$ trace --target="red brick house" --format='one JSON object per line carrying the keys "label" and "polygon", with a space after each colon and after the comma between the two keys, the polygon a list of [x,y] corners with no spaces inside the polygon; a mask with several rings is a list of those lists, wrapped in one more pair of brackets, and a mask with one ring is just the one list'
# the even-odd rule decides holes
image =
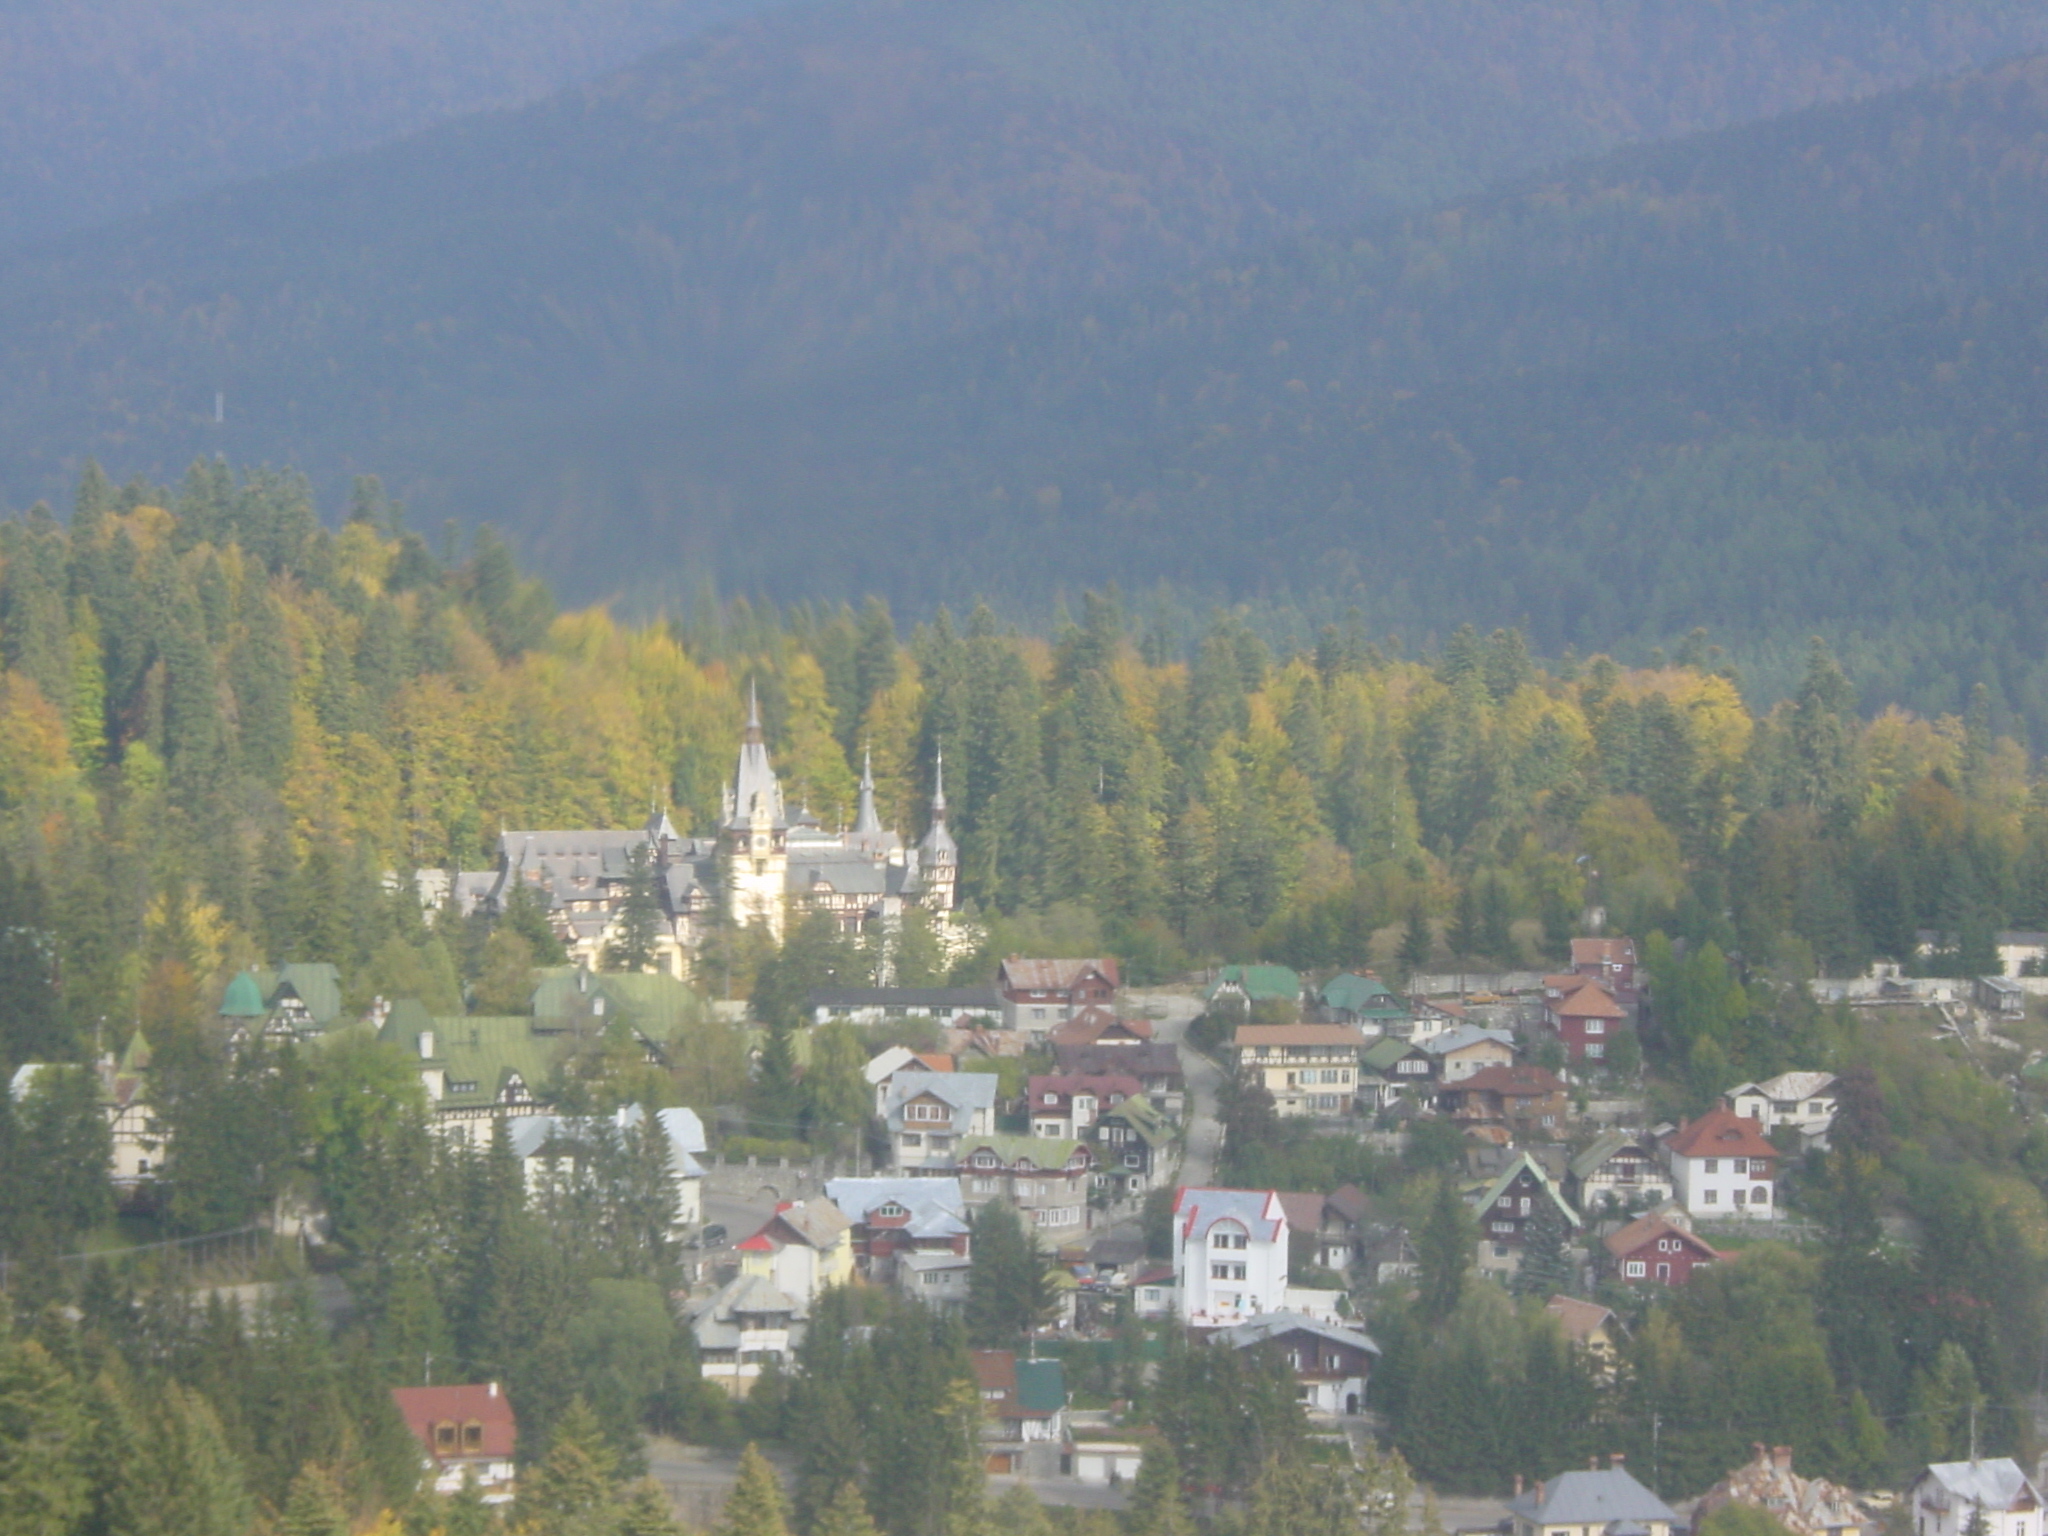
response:
{"label": "red brick house", "polygon": [[1639,999],[1636,949],[1632,938],[1576,938],[1571,941],[1570,962],[1573,973],[1600,982],[1626,1007],[1632,1007]]}
{"label": "red brick house", "polygon": [[996,985],[1005,1002],[1005,1025],[1043,1037],[1091,1004],[1111,1008],[1120,982],[1116,960],[1107,958],[1069,959],[1028,959],[1012,956],[1000,964]]}
{"label": "red brick house", "polygon": [[[1583,977],[1546,978],[1546,1020],[1564,1046],[1569,1061],[1599,1064],[1609,1053],[1610,1044],[1620,1032],[1629,1028],[1629,1010],[1600,982]],[[1577,985],[1557,987],[1555,995],[1547,983],[1553,980]]]}
{"label": "red brick house", "polygon": [[473,1476],[487,1503],[509,1502],[516,1470],[517,1422],[508,1398],[496,1381],[478,1384],[392,1389],[394,1403],[423,1450],[425,1463],[433,1475],[436,1492],[459,1492],[466,1479]]}
{"label": "red brick house", "polygon": [[1653,1282],[1670,1286],[1684,1286],[1694,1271],[1726,1257],[1686,1227],[1654,1211],[1635,1220],[1604,1239],[1611,1274],[1627,1283]]}

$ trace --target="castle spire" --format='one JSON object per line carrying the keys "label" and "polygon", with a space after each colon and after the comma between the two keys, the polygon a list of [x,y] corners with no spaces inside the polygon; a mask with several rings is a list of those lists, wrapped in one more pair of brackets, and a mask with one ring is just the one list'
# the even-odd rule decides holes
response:
{"label": "castle spire", "polygon": [[871,748],[864,748],[863,770],[859,786],[859,797],[856,817],[851,831],[855,835],[867,835],[880,834],[882,829],[875,803],[875,789],[871,765]]}

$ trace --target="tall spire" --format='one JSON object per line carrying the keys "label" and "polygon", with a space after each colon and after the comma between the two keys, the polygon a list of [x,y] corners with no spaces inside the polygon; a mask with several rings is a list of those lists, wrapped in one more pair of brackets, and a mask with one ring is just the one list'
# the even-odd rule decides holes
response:
{"label": "tall spire", "polygon": [[932,798],[930,825],[919,846],[924,860],[927,864],[951,864],[957,860],[957,848],[947,829],[947,808],[943,782],[943,749],[939,748],[935,763],[934,793]]}
{"label": "tall spire", "polygon": [[750,678],[749,689],[749,715],[742,740],[750,743],[762,741],[762,729],[758,704],[758,695],[757,682]]}
{"label": "tall spire", "polygon": [[774,826],[786,825],[781,789],[767,753],[760,718],[757,687],[750,680],[748,721],[744,731],[735,773],[725,797],[725,821],[728,826],[741,826],[752,822],[756,809]]}
{"label": "tall spire", "polygon": [[879,834],[883,830],[875,804],[874,784],[871,765],[871,749],[864,748],[863,770],[859,788],[859,796],[856,818],[851,830],[854,835]]}
{"label": "tall spire", "polygon": [[936,748],[934,793],[931,807],[936,820],[943,820],[947,809],[943,781],[943,745]]}

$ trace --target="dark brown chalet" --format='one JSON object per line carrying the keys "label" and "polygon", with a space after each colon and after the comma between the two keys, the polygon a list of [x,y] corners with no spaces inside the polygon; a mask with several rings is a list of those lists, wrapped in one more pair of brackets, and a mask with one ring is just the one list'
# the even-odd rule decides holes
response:
{"label": "dark brown chalet", "polygon": [[1536,1214],[1547,1202],[1561,1215],[1568,1235],[1583,1226],[1582,1219],[1531,1155],[1525,1152],[1515,1156],[1490,1183],[1474,1195],[1473,1204],[1479,1227],[1481,1269],[1495,1272],[1512,1270],[1519,1264],[1519,1254]]}
{"label": "dark brown chalet", "polygon": [[1560,1079],[1540,1066],[1527,1063],[1488,1067],[1440,1088],[1437,1101],[1440,1110],[1462,1124],[1495,1124],[1507,1126],[1520,1135],[1552,1140],[1561,1130],[1568,1116],[1567,1086]]}
{"label": "dark brown chalet", "polygon": [[1093,1006],[1112,1007],[1120,976],[1114,959],[1028,959],[1012,956],[1000,965],[996,985],[1004,1000],[1007,1026],[1044,1037],[1081,1010]]}

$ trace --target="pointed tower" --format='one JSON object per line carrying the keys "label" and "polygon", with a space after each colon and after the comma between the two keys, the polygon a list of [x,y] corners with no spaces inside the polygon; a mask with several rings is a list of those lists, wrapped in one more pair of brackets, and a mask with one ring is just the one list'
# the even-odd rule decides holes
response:
{"label": "pointed tower", "polygon": [[728,911],[735,924],[764,923],[778,944],[783,938],[787,880],[787,821],[779,781],[769,760],[759,716],[757,692],[750,683],[749,710],[733,781],[726,791],[720,838],[728,864],[727,887]]}
{"label": "pointed tower", "polygon": [[955,904],[958,860],[958,849],[947,828],[947,807],[943,784],[943,748],[937,752],[930,825],[918,846],[918,867],[924,906],[942,912],[951,911]]}
{"label": "pointed tower", "polygon": [[858,810],[851,831],[855,836],[878,835],[883,831],[875,804],[875,788],[872,774],[871,749],[864,749],[863,770],[859,785]]}

